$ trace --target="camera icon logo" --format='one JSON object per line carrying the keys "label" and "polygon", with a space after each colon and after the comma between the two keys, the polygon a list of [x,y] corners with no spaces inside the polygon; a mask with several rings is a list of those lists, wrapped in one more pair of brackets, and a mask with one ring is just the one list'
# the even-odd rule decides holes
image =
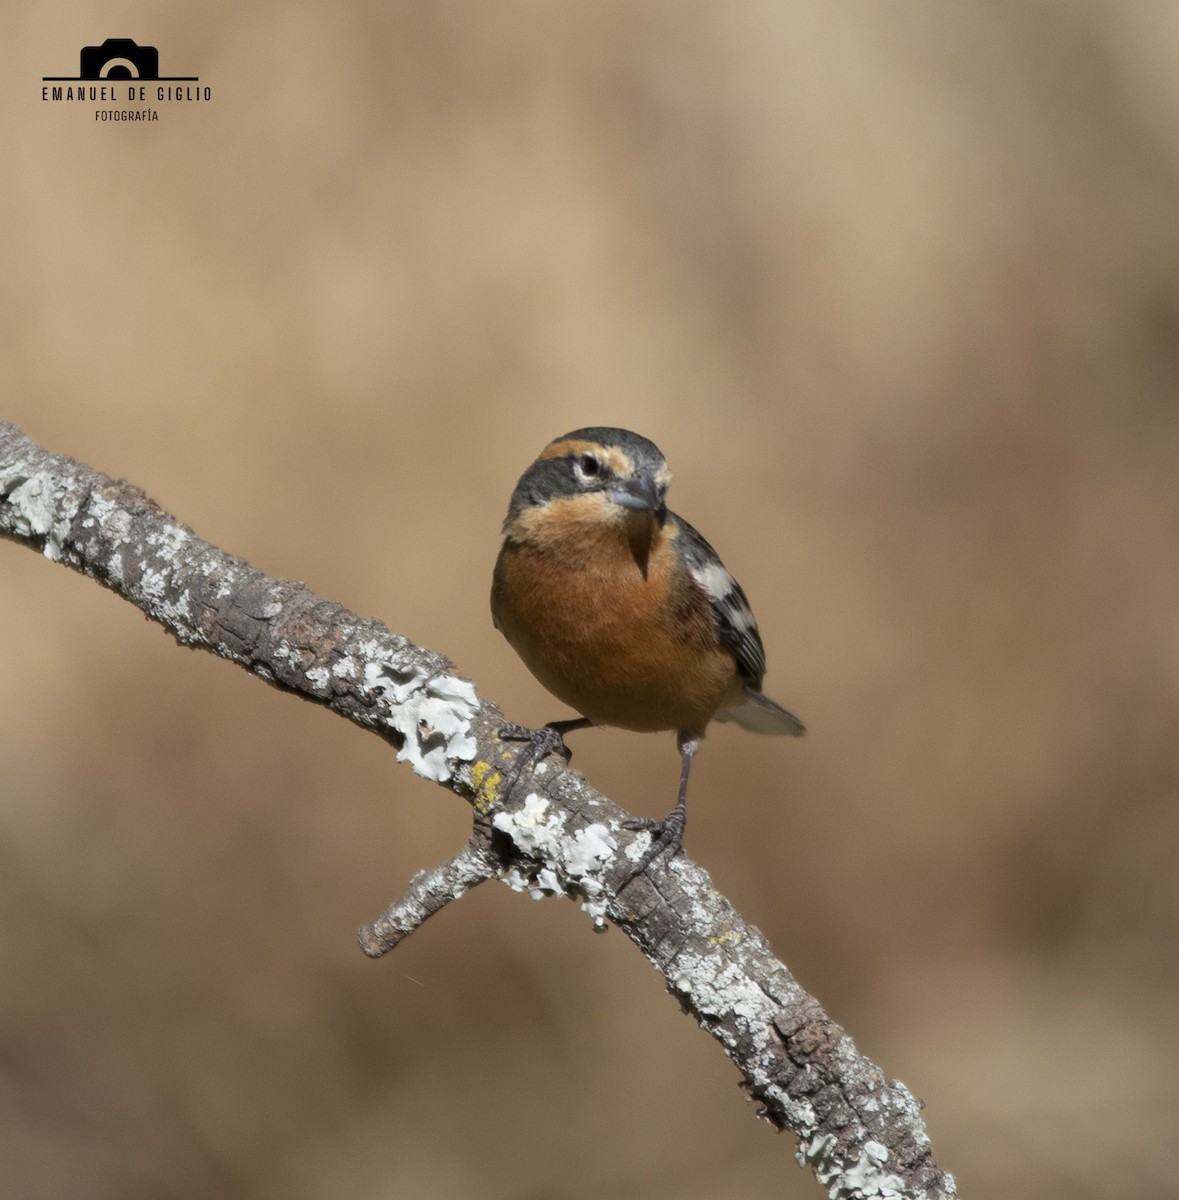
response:
{"label": "camera icon logo", "polygon": [[89,80],[109,79],[114,80],[140,79],[155,80],[159,78],[159,54],[156,47],[138,45],[133,39],[119,38],[109,38],[100,45],[82,47],[80,54],[80,79]]}

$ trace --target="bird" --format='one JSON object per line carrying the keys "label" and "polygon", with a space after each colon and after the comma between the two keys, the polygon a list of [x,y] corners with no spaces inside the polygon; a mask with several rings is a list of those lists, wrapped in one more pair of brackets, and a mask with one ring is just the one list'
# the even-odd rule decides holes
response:
{"label": "bird", "polygon": [[581,715],[533,729],[508,723],[500,738],[526,742],[504,781],[509,795],[524,769],[555,753],[570,761],[564,734],[596,725],[640,732],[674,731],[682,763],[676,804],[664,819],[634,818],[623,823],[625,828],[650,831],[652,842],[623,881],[623,887],[663,855],[673,857],[683,845],[690,767],[712,720],[731,721],[756,733],[802,735],[803,722],[761,691],[766,665],[763,642],[746,594],[701,533],[665,505],[671,477],[664,456],[651,440],[621,427],[585,427],[553,439],[518,480],[510,500],[492,581],[491,610],[494,624],[539,682],[555,697]]}

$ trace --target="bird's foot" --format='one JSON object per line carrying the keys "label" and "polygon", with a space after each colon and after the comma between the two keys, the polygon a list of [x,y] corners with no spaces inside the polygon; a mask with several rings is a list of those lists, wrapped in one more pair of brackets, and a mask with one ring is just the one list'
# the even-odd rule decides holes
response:
{"label": "bird's foot", "polygon": [[564,740],[563,734],[573,722],[554,722],[537,729],[533,729],[513,723],[506,724],[498,731],[502,741],[521,741],[528,744],[514,755],[512,765],[506,774],[503,790],[503,796],[510,796],[526,767],[531,770],[545,758],[552,754],[559,754],[567,764],[573,755]]}
{"label": "bird's foot", "polygon": [[686,826],[686,810],[682,804],[678,804],[662,821],[648,818],[631,818],[621,823],[623,828],[651,832],[653,842],[635,866],[631,868],[619,889],[626,887],[634,878],[645,871],[657,859],[666,855],[670,858],[680,851]]}

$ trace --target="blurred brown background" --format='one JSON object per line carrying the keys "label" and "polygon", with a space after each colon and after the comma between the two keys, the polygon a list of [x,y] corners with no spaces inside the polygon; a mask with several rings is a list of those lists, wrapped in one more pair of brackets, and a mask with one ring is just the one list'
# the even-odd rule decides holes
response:
{"label": "blurred brown background", "polygon": [[[687,847],[864,1049],[923,1098],[936,1151],[968,1197],[1176,1196],[1178,990],[1179,382],[1179,10],[1167,5],[746,3],[267,4],[39,6],[10,4],[0,199],[0,363],[5,415],[47,446],[134,480],[208,539],[443,651],[519,721],[562,716],[491,628],[485,594],[513,481],[549,438],[584,423],[623,423],[656,440],[674,468],[673,504],[717,545],[754,600],[771,661],[767,688],[811,727],[799,744],[717,728],[698,762]],[[376,965],[355,949],[354,930],[465,837],[466,808],[397,767],[384,744],[209,657],[182,650],[122,601],[15,544],[0,548],[0,1196],[24,1198],[368,1198],[811,1197],[822,1193],[741,1097],[735,1072],[618,932],[596,938],[574,906],[482,887]],[[199,73],[213,102],[168,107],[153,125],[97,125],[91,105],[42,104],[40,76],[74,72],[79,48],[115,35],[159,46],[163,73]],[[678,767],[671,735],[579,734],[574,764],[623,805],[656,816],[670,807]]]}

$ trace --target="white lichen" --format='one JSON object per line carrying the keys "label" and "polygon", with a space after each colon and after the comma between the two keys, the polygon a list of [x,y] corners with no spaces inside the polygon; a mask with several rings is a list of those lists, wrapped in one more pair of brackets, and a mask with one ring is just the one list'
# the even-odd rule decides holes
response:
{"label": "white lichen", "polygon": [[128,540],[132,526],[131,515],[109,498],[96,493],[91,495],[88,506],[88,513],[83,522],[83,528],[97,528],[105,539],[117,547]]}
{"label": "white lichen", "polygon": [[304,676],[310,684],[318,691],[323,692],[327,692],[329,681],[329,673],[327,669],[322,667],[316,667],[307,669]]}
{"label": "white lichen", "polygon": [[560,878],[554,868],[544,867],[536,874],[530,894],[535,901],[543,899],[550,895],[557,894],[563,891]]}
{"label": "white lichen", "polygon": [[141,574],[136,591],[140,599],[147,602],[144,609],[157,617],[170,627],[181,625],[186,626],[191,623],[192,612],[188,593],[182,590],[177,592],[169,599],[169,593],[173,591],[171,573],[167,570],[154,569],[144,560],[139,563]]}
{"label": "white lichen", "polygon": [[565,856],[563,865],[570,874],[580,876],[595,874],[612,858],[617,847],[617,841],[606,826],[600,823],[595,823],[575,832],[571,841],[564,846]]}
{"label": "white lichen", "polygon": [[801,1166],[811,1166],[819,1182],[828,1188],[829,1200],[913,1200],[917,1193],[906,1187],[897,1175],[883,1169],[889,1157],[889,1150],[875,1139],[864,1142],[858,1158],[848,1159],[837,1153],[837,1139],[830,1133],[816,1133],[801,1142],[795,1157]]}
{"label": "white lichen", "polygon": [[152,569],[146,560],[141,560],[139,564],[140,572],[140,578],[138,590],[142,597],[152,601],[160,601],[167,592],[168,584],[168,575],[164,572]]}
{"label": "white lichen", "polygon": [[146,544],[166,556],[171,557],[176,555],[182,547],[190,541],[192,537],[191,533],[178,525],[165,524],[147,534],[145,538]]}
{"label": "white lichen", "polygon": [[532,887],[532,881],[519,867],[513,866],[500,876],[501,881],[514,891],[521,892],[530,891]]}
{"label": "white lichen", "polygon": [[475,757],[476,741],[470,734],[470,721],[479,707],[474,687],[467,681],[448,675],[430,677],[419,666],[407,671],[387,662],[369,662],[365,669],[365,683],[372,690],[382,693],[389,708],[386,723],[402,735],[403,743],[397,754],[398,761],[407,761],[415,772],[432,781],[443,782],[451,779],[455,760],[469,761]]}
{"label": "white lichen", "polygon": [[650,848],[653,842],[653,835],[647,831],[640,831],[637,836],[630,841],[623,851],[628,860],[634,863],[638,863]]}
{"label": "white lichen", "polygon": [[780,1113],[789,1127],[797,1133],[799,1137],[805,1137],[807,1131],[813,1131],[817,1126],[818,1118],[813,1106],[809,1101],[794,1099],[785,1088],[773,1083],[766,1083],[763,1088],[766,1101],[773,1101],[776,1111]]}
{"label": "white lichen", "polygon": [[57,511],[64,493],[56,487],[52,476],[44,472],[35,472],[23,481],[8,494],[8,502],[14,514],[14,530],[19,536],[45,538],[43,554],[52,561],[60,561],[65,537],[69,530],[70,516]]}
{"label": "white lichen", "polygon": [[612,859],[617,848],[617,841],[606,825],[596,823],[567,834],[565,814],[551,811],[549,801],[534,793],[527,796],[521,809],[511,812],[497,812],[492,825],[508,835],[520,851],[545,863],[533,876],[527,877],[514,865],[502,878],[515,890],[529,890],[536,900],[555,893],[582,899],[581,908],[590,915],[597,929],[605,929],[606,889],[601,877],[602,867]]}
{"label": "white lichen", "polygon": [[[391,704],[400,705],[423,686],[428,676],[422,668],[416,666],[408,671],[391,663],[379,661],[367,661],[365,671],[365,684],[372,689],[380,689]],[[372,658],[377,649],[375,644],[369,643],[359,648],[359,653],[366,658]]]}
{"label": "white lichen", "polygon": [[[757,1029],[767,1028],[772,1018],[771,1004],[765,994],[740,966],[718,949],[713,953],[684,952],[669,969],[668,979],[673,989],[690,999],[694,1011],[721,1019],[717,1034],[727,1044],[735,1044],[742,1034],[748,1035]],[[733,1019],[740,1024],[734,1028],[727,1023]]]}
{"label": "white lichen", "polygon": [[563,814],[547,815],[550,805],[547,800],[533,793],[527,796],[521,809],[513,812],[498,812],[493,819],[494,827],[506,833],[522,852],[530,856],[549,858],[555,857],[558,849],[565,819]]}

